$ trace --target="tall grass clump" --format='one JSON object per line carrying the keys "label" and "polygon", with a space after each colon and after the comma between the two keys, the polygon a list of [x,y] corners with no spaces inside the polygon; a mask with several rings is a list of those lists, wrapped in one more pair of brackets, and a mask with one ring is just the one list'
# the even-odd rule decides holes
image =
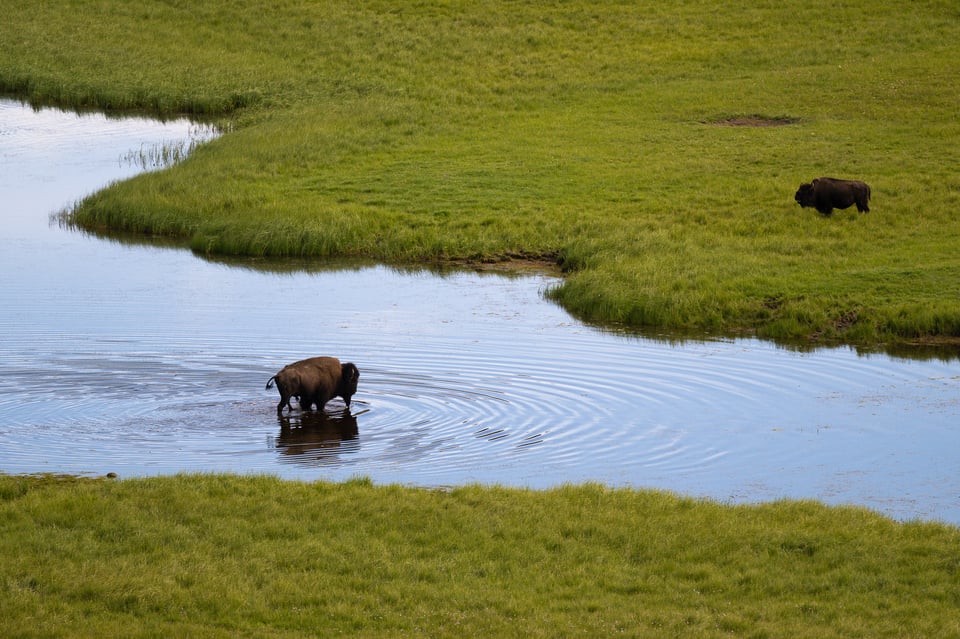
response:
{"label": "tall grass clump", "polygon": [[632,636],[875,637],[950,637],[958,634],[960,530],[936,523],[898,523],[860,508],[832,508],[810,502],[783,501],[760,506],[724,506],[659,492],[614,489],[593,485],[538,491],[472,486],[448,490],[377,486],[363,479],[340,484],[284,482],[272,477],[184,476],[117,481],[40,477],[0,477],[0,629],[2,636],[276,636],[483,636],[528,637],[623,634]]}
{"label": "tall grass clump", "polygon": [[[954,214],[960,205],[960,124],[955,77],[960,77],[960,23],[950,2],[851,1],[838,6],[792,0],[748,5],[689,0],[673,3],[364,3],[345,2],[137,4],[110,2],[7,2],[0,28],[0,89],[39,103],[118,110],[212,114],[233,119],[233,130],[169,169],[134,178],[80,202],[71,219],[86,228],[180,235],[201,253],[308,257],[357,256],[396,262],[489,259],[511,255],[564,256],[565,281],[551,295],[575,314],[596,321],[679,329],[756,332],[767,337],[865,342],[960,341],[960,219]],[[870,215],[841,210],[827,218],[793,203],[796,186],[821,175],[862,178],[874,188]]]}

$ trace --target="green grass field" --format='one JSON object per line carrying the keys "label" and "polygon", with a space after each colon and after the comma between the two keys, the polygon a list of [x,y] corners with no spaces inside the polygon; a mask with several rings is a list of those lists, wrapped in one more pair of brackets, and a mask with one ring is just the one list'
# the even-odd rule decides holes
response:
{"label": "green grass field", "polygon": [[[74,223],[97,232],[127,231],[180,238],[200,254],[310,258],[361,257],[397,264],[523,258],[556,261],[565,279],[550,295],[582,319],[639,327],[716,332],[753,331],[767,338],[860,343],[960,342],[960,16],[955,1],[813,2],[462,2],[26,1],[4,0],[0,12],[0,91],[40,105],[202,116],[220,121],[227,132],[174,167],[116,184],[86,199],[69,215]],[[721,505],[659,493],[580,486],[540,492],[476,487],[438,491],[354,482],[305,484],[266,478],[191,476],[118,481],[0,476],[0,636],[201,636],[206,637],[397,636],[890,637],[960,636],[960,531],[935,523],[897,523],[864,510],[787,501],[757,506]],[[820,175],[861,178],[873,186],[872,212],[838,211],[829,219],[793,203],[796,186]],[[761,123],[781,126],[729,126],[735,118]]]}
{"label": "green grass field", "polygon": [[960,631],[960,529],[933,523],[898,523],[858,508],[831,508],[808,502],[780,502],[758,506],[723,506],[658,492],[615,490],[593,485],[536,491],[468,486],[445,491],[372,485],[363,479],[339,484],[287,482],[263,477],[182,476],[121,481],[0,476],[0,635],[7,637],[304,637],[344,635],[366,637],[568,637],[572,636],[814,638],[957,637]]}
{"label": "green grass field", "polygon": [[[112,0],[104,2],[5,2],[0,29],[0,90],[42,105],[205,115],[229,123],[231,131],[174,168],[118,184],[83,201],[70,216],[81,227],[184,237],[199,253],[262,256],[360,256],[393,263],[533,257],[560,261],[566,279],[551,295],[581,319],[640,327],[718,332],[754,331],[767,338],[890,344],[914,341],[960,342],[960,21],[954,1],[720,3],[695,0],[674,3],[502,2],[139,2]],[[792,201],[797,185],[822,175],[864,179],[874,188],[871,214],[840,210],[828,219]],[[789,122],[781,126],[729,126],[722,123],[736,117]]]}

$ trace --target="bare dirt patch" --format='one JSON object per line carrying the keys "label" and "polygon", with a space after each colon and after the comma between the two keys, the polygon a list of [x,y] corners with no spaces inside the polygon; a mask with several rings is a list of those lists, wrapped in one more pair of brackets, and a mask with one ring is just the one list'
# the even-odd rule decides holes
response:
{"label": "bare dirt patch", "polygon": [[719,119],[706,122],[708,124],[719,126],[744,127],[763,127],[786,126],[798,123],[800,118],[784,116],[773,117],[758,115],[748,115],[744,116],[736,116]]}
{"label": "bare dirt patch", "polygon": [[441,265],[478,271],[488,271],[518,274],[542,274],[556,276],[561,275],[558,253],[514,253],[459,259],[449,259],[442,261]]}

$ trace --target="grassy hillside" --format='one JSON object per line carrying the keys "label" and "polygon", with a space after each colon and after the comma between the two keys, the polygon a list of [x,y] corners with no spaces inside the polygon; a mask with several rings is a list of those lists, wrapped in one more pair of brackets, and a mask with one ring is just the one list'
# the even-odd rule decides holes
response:
{"label": "grassy hillside", "polygon": [[0,477],[0,636],[80,636],[313,637],[317,636],[532,637],[588,636],[829,638],[956,637],[960,631],[959,529],[932,523],[897,523],[859,508],[828,508],[808,502],[781,502],[760,506],[722,506],[657,492],[613,490],[594,485],[539,491],[468,487],[445,491],[370,485],[367,481],[304,484],[267,478],[189,476],[121,481]]}
{"label": "grassy hillside", "polygon": [[[201,253],[285,256],[363,256],[393,262],[502,258],[519,255],[559,260],[567,278],[552,295],[579,317],[640,327],[724,331],[755,330],[766,337],[848,341],[960,340],[960,18],[954,2],[785,2],[722,3],[693,0],[675,3],[501,2],[153,2],[110,0],[103,2],[5,2],[0,29],[0,89],[40,103],[169,114],[187,112],[229,119],[231,131],[174,168],[118,184],[85,200],[72,215],[82,227],[181,236]],[[822,175],[861,178],[873,186],[872,212],[839,211],[828,219],[792,201],[797,185]]]}

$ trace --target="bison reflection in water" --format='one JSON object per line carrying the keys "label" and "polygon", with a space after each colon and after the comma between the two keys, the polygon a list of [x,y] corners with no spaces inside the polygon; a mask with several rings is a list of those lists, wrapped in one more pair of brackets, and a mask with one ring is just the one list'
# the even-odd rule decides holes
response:
{"label": "bison reflection in water", "polygon": [[869,212],[870,188],[865,182],[854,180],[845,180],[825,177],[815,179],[810,183],[801,184],[795,195],[795,200],[803,207],[814,207],[823,215],[830,215],[834,208],[845,209],[856,203],[859,212]]}
{"label": "bison reflection in water", "polygon": [[265,388],[270,390],[275,380],[280,396],[280,401],[277,406],[277,415],[282,414],[284,406],[291,410],[290,397],[298,398],[301,410],[309,410],[315,403],[320,412],[329,400],[336,396],[342,397],[349,409],[352,396],[356,393],[359,374],[357,367],[352,363],[342,363],[335,357],[314,357],[289,364],[268,380]]}
{"label": "bison reflection in water", "polygon": [[341,414],[328,415],[322,411],[301,413],[298,417],[278,416],[280,431],[275,440],[275,446],[281,455],[296,463],[314,464],[333,459],[341,452],[348,452],[354,448],[345,444],[357,442],[358,434],[357,418],[345,409]]}

